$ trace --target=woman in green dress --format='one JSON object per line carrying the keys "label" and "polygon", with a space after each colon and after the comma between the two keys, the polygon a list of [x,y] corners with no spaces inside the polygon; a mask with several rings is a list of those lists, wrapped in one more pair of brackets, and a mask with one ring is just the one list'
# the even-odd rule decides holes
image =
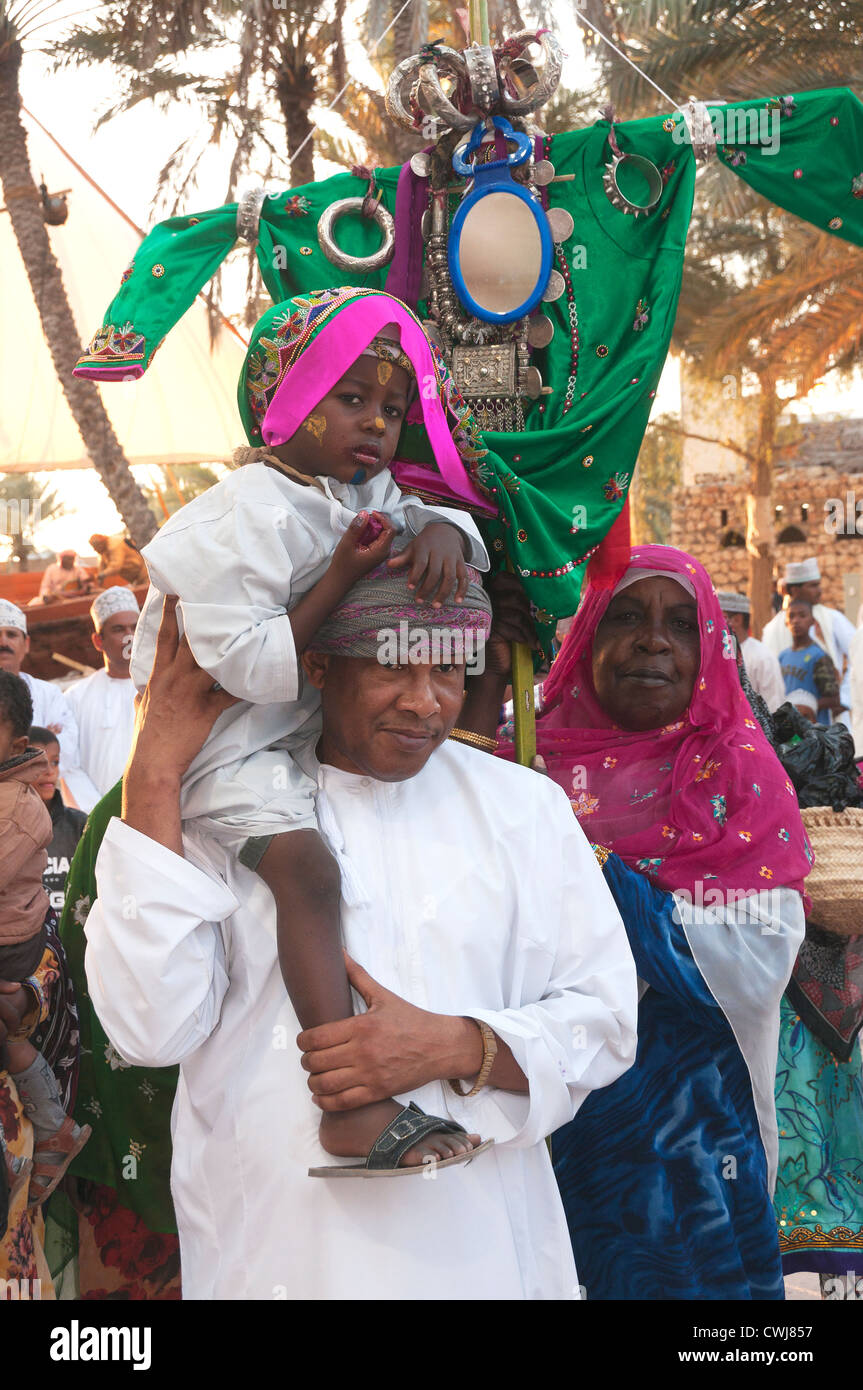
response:
{"label": "woman in green dress", "polygon": [[84,924],[96,895],[95,862],[109,820],[121,814],[121,782],[94,807],[70,868],[60,933],[77,996],[80,1016],[81,1056],[75,1115],[78,1122],[92,1125],[91,1141],[73,1163],[62,1185],[49,1201],[46,1216],[46,1252],[59,1297],[90,1299],[178,1299],[180,1295],[179,1248],[169,1184],[171,1157],[170,1120],[178,1068],[150,1069],[129,1066],[108,1042],[90,1001],[84,967]]}

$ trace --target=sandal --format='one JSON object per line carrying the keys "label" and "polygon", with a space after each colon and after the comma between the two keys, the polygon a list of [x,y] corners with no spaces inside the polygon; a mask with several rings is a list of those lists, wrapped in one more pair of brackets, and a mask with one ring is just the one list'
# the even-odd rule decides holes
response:
{"label": "sandal", "polygon": [[33,1168],[33,1162],[29,1159],[15,1158],[9,1154],[9,1161],[7,1165],[10,1185],[8,1196],[8,1206],[10,1211],[19,1192],[29,1181]]}
{"label": "sandal", "polygon": [[445,1159],[430,1158],[421,1164],[408,1167],[398,1167],[402,1156],[420,1140],[433,1133],[466,1134],[466,1130],[455,1122],[428,1115],[412,1102],[391,1120],[378,1137],[363,1164],[333,1165],[308,1169],[308,1176],[326,1178],[389,1178],[397,1176],[417,1174],[424,1175],[431,1168],[435,1170],[457,1164],[466,1164],[495,1143],[493,1139],[487,1140],[471,1150],[468,1154],[453,1155]]}
{"label": "sandal", "polygon": [[[30,1181],[30,1199],[27,1205],[32,1208],[41,1205],[56,1188],[75,1156],[80,1152],[91,1136],[92,1130],[88,1124],[78,1129],[72,1117],[68,1115],[59,1130],[49,1138],[35,1145],[33,1154],[34,1166]],[[63,1155],[58,1162],[49,1161],[52,1154]]]}

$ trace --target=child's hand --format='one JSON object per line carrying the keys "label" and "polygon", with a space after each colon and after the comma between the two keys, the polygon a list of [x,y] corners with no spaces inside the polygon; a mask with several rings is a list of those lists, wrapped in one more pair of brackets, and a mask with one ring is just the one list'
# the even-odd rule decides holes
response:
{"label": "child's hand", "polygon": [[435,608],[441,607],[443,602],[451,598],[454,588],[456,602],[461,603],[466,593],[469,581],[465,559],[462,533],[451,523],[429,523],[398,555],[389,560],[389,568],[396,569],[410,565],[408,588],[417,589],[417,601],[430,601]]}
{"label": "child's hand", "polygon": [[[355,518],[336,546],[329,567],[329,574],[338,579],[346,591],[358,580],[386,560],[396,531],[389,519],[379,513],[362,511]],[[369,528],[372,517],[381,529],[377,535],[363,544],[363,534]]]}

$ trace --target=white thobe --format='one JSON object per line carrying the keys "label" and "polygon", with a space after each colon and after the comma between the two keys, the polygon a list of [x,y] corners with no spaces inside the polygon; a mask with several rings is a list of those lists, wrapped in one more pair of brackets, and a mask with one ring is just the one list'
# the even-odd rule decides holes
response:
{"label": "white thobe", "polygon": [[122,776],[131,746],[134,724],[134,709],[135,687],[130,678],[113,678],[103,669],[67,688],[66,697],[76,717],[79,736],[79,766],[66,772],[63,783],[80,810],[89,812]]}
{"label": "white thobe", "polygon": [[[318,690],[304,685],[287,612],[326,573],[336,545],[361,509],[386,514],[397,528],[416,535],[431,521],[448,521],[459,528],[469,543],[469,562],[481,571],[489,568],[488,556],[475,524],[466,512],[428,505],[401,492],[387,470],[360,487],[323,478],[324,490],[304,486],[263,463],[248,463],[174,513],[144,550],[152,583],[135,633],[130,672],[137,689],[143,689],[152,668],[164,594],[179,594],[178,621],[198,664],[240,702],[222,713],[184,779],[184,798],[203,776],[214,773],[197,800],[206,807],[216,799],[225,815],[223,769],[297,732],[319,708]],[[264,765],[262,795],[272,797],[271,769]]]}
{"label": "white thobe", "polygon": [[179,1226],[184,1297],[202,1299],[569,1299],[577,1296],[577,1272],[544,1136],[568,1122],[590,1090],[610,1084],[635,1061],[636,975],[622,922],[564,791],[536,774],[451,742],[436,751],[416,778],[389,784],[311,762],[328,809],[333,851],[352,862],[361,885],[355,906],[341,908],[346,949],[380,983],[422,1009],[483,1019],[510,1048],[529,1081],[529,1096],[486,1087],[474,1098],[459,1098],[445,1082],[432,1082],[407,1095],[429,1113],[451,1118],[497,1143],[467,1166],[456,1165],[433,1175],[346,1181],[308,1178],[307,1167],[337,1162],[317,1143],[319,1112],[313,1104],[295,1044],[299,1026],[278,969],[274,901],[262,880],[193,828],[184,860],[116,819],[110,822],[97,861],[98,898],[86,922],[86,971],[91,998],[114,1048],[134,1065],[181,1065],[173,1118],[172,1192]]}
{"label": "white thobe", "polygon": [[58,739],[60,754],[59,764],[61,776],[78,765],[78,728],[74,713],[63,692],[55,685],[21,671],[20,676],[28,686],[33,704],[33,725],[44,728],[59,728]]}
{"label": "white thobe", "polygon": [[[817,603],[813,608],[813,622],[809,634],[812,640],[824,647],[840,678],[839,694],[841,703],[848,710],[851,705],[850,672],[850,646],[856,629],[849,619],[840,611]],[[763,630],[761,640],[778,657],[792,642],[784,610],[772,617]],[[848,661],[843,673],[846,657]]]}
{"label": "white thobe", "polygon": [[770,712],[775,712],[786,699],[784,679],[778,657],[763,643],[748,635],[742,644],[741,650],[746,670],[753,688],[765,701]]}

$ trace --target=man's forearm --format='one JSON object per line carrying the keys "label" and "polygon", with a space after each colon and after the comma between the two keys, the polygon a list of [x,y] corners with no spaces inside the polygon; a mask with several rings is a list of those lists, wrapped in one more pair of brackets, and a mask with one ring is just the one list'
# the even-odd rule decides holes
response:
{"label": "man's forearm", "polygon": [[184,857],[180,810],[180,791],[181,781],[179,775],[158,769],[156,757],[148,766],[137,765],[134,757],[123,779],[122,820],[144,835],[180,856]]}
{"label": "man's forearm", "polygon": [[[447,1039],[448,1047],[446,1077],[435,1078],[440,1080],[459,1079],[468,1080],[477,1076],[482,1065],[483,1053],[482,1034],[477,1024],[471,1017],[447,1017]],[[486,1084],[505,1090],[525,1094],[529,1091],[528,1081],[508,1046],[496,1034],[497,1052]]]}

